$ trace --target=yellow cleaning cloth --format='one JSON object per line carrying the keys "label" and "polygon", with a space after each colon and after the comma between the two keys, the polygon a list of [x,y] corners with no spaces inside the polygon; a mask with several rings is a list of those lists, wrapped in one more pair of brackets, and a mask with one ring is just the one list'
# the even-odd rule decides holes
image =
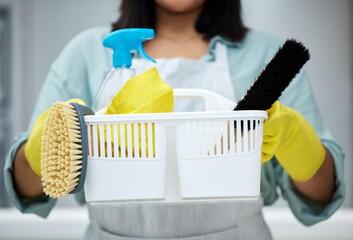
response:
{"label": "yellow cleaning cloth", "polygon": [[[174,107],[174,101],[173,90],[170,86],[163,82],[158,73],[157,69],[155,67],[139,75],[128,80],[124,86],[112,100],[112,101],[108,107],[105,114],[122,114],[149,113],[172,112]],[[106,134],[106,128],[104,128],[105,146],[107,142],[106,138],[111,136],[112,150],[114,144],[113,137],[113,130],[112,128],[110,136]],[[155,133],[154,135],[155,128],[153,122],[152,126],[153,136],[153,149],[155,149]],[[132,151],[134,156],[135,143],[133,133],[132,136]],[[125,142],[127,142],[127,125],[125,125]],[[139,125],[139,129],[133,129],[132,125],[132,131],[142,132]],[[127,156],[127,145],[126,143],[125,156]],[[139,146],[141,146],[141,139],[139,139]],[[141,147],[139,147],[140,156],[141,154]],[[119,153],[121,150],[119,141],[119,143]],[[118,135],[120,140],[120,134],[120,129]],[[121,127],[118,124],[118,130]],[[146,147],[148,144],[146,138]],[[148,156],[148,151],[146,148],[146,150]],[[119,155],[125,155],[120,153]],[[99,132],[98,137],[99,139]]]}
{"label": "yellow cleaning cloth", "polygon": [[171,87],[163,82],[158,73],[157,69],[155,67],[139,75],[128,80],[125,85],[112,100],[111,104],[107,108],[106,114],[117,114],[140,113],[148,113],[169,112],[173,112],[174,102],[173,91]]}

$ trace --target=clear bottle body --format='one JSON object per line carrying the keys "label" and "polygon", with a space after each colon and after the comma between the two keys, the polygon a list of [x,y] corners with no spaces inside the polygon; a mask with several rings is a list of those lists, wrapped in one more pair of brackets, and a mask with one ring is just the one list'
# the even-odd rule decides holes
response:
{"label": "clear bottle body", "polygon": [[115,68],[111,69],[102,83],[98,91],[92,106],[92,107],[95,113],[101,110],[110,104],[111,101],[114,97],[120,90],[125,84],[127,80],[128,80],[136,75],[136,70],[132,68],[122,67],[118,67],[120,68]]}

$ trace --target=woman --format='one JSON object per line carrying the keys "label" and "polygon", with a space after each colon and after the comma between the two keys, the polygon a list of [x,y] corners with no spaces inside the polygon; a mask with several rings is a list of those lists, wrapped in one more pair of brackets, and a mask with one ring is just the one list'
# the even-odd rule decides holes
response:
{"label": "woman", "polygon": [[[243,25],[240,14],[240,1],[184,0],[175,1],[171,0],[124,0],[121,7],[121,16],[111,29],[94,29],[86,31],[72,40],[53,64],[40,94],[30,126],[34,124],[39,114],[49,108],[53,102],[67,100],[74,97],[83,99],[87,104],[91,105],[104,74],[111,66],[111,56],[109,51],[103,48],[101,42],[111,30],[134,27],[155,28],[155,39],[144,43],[144,48],[148,55],[157,60],[157,67],[163,80],[174,88],[202,88],[217,92],[237,102],[276,51],[282,42],[270,35],[246,29]],[[283,195],[296,217],[305,225],[311,225],[330,217],[342,203],[344,195],[343,170],[343,154],[341,149],[332,138],[317,109],[306,74],[302,70],[280,99],[281,103],[291,108],[277,107],[292,114],[295,108],[304,117],[301,121],[304,127],[298,132],[308,132],[304,145],[294,148],[294,152],[307,153],[309,148],[310,156],[304,154],[293,161],[286,151],[287,135],[282,142],[270,134],[268,141],[264,141],[263,150],[274,138],[277,145],[270,150],[263,159],[270,160],[262,165],[261,184],[262,199],[258,201],[247,201],[198,204],[147,205],[149,204],[104,206],[88,206],[91,224],[86,234],[86,239],[210,239],[271,239],[270,233],[263,219],[261,212],[262,205],[272,204],[278,197],[276,188],[280,187]],[[43,195],[40,179],[31,168],[32,163],[31,157],[28,137],[33,130],[31,126],[28,132],[22,134],[16,138],[8,155],[5,168],[6,184],[12,202],[23,212],[30,212],[44,217],[48,215],[56,201]],[[139,73],[151,68],[151,64],[138,56],[134,56],[133,65]],[[270,125],[271,115],[264,133],[274,125],[282,124],[283,129],[290,129],[285,120]],[[183,111],[193,111],[197,108],[177,103],[176,107]],[[309,172],[304,179],[296,178],[296,173],[305,171]],[[83,193],[75,195],[79,202],[84,204]],[[312,124],[317,133],[310,132],[308,125]],[[301,141],[295,138],[290,140],[297,146]],[[294,167],[292,163],[301,163]]]}

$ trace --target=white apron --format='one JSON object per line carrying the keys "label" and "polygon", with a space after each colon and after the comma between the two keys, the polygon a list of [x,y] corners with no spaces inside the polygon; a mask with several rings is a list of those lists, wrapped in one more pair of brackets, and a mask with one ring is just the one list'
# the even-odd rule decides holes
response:
{"label": "white apron", "polygon": [[[147,239],[170,240],[226,240],[249,239],[261,239],[268,240],[272,239],[262,215],[262,199],[250,201],[216,202],[165,204],[128,204],[88,205],[91,226],[86,230],[85,239],[130,240]],[[236,102],[234,90],[230,75],[227,54],[227,47],[223,44],[217,41],[214,61],[210,62],[180,58],[170,59],[157,59],[157,68],[162,79],[173,88],[197,88],[210,90],[220,94]],[[199,100],[191,99],[176,99],[174,111],[199,111],[204,109],[203,103]],[[132,65],[139,74],[149,69],[155,65],[143,59],[133,59]]]}

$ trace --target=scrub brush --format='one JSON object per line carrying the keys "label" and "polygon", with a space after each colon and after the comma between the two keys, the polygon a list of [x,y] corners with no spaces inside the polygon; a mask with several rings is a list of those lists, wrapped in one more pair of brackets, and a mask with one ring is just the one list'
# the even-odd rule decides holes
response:
{"label": "scrub brush", "polygon": [[77,193],[83,186],[86,173],[87,163],[87,139],[84,115],[94,115],[93,111],[89,108],[74,102],[70,103],[57,102],[49,109],[48,117],[44,125],[42,137],[41,162],[43,191],[49,196],[53,198],[58,198],[70,193]]}
{"label": "scrub brush", "polygon": [[[67,103],[57,102],[50,108],[47,119],[44,126],[42,137],[42,154],[41,159],[42,179],[43,189],[46,194],[53,198],[58,198],[70,193],[76,193],[82,188],[85,179],[87,164],[87,134],[84,116],[94,114],[90,108],[76,103]],[[173,91],[171,87],[163,82],[158,73],[155,67],[141,74],[128,80],[109,105],[99,111],[94,115],[158,112],[171,112],[173,109]]]}
{"label": "scrub brush", "polygon": [[280,96],[303,66],[310,58],[309,52],[302,43],[292,39],[286,41],[273,58],[268,64],[243,97],[237,104],[234,110],[265,110],[270,109],[272,105]]}

